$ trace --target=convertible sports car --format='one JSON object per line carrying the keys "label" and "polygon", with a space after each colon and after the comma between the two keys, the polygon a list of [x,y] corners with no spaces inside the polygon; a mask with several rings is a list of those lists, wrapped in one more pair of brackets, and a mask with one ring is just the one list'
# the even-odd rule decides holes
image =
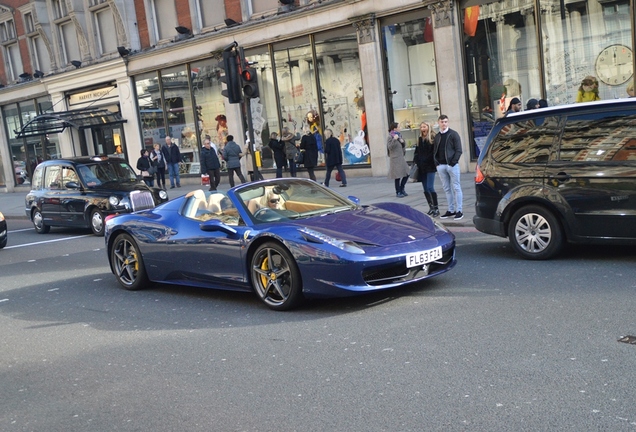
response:
{"label": "convertible sports car", "polygon": [[297,306],[304,298],[344,296],[397,287],[445,273],[455,265],[455,236],[426,215],[404,204],[388,203],[360,206],[355,198],[348,199],[308,179],[287,178],[248,183],[232,188],[226,193],[197,190],[151,209],[106,218],[105,240],[111,269],[121,286],[130,290],[142,289],[152,282],[255,292],[266,305],[275,310],[286,310]]}

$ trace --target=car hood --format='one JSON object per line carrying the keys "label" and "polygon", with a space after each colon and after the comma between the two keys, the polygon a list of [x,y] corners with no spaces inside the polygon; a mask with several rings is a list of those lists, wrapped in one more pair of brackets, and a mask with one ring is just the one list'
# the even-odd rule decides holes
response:
{"label": "car hood", "polygon": [[436,227],[433,221],[427,216],[403,204],[383,203],[364,207],[349,211],[293,221],[292,224],[299,228],[306,227],[338,239],[383,246],[401,243],[406,243],[431,237],[435,233]]}

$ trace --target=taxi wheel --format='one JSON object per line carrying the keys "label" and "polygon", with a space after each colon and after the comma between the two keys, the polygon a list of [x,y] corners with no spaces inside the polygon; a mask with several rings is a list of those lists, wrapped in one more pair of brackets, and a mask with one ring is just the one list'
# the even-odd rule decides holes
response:
{"label": "taxi wheel", "polygon": [[121,286],[128,290],[138,290],[144,288],[148,283],[148,278],[140,251],[137,245],[130,235],[126,234],[119,234],[112,244],[110,254],[112,270]]}
{"label": "taxi wheel", "polygon": [[90,226],[92,231],[94,235],[99,236],[104,236],[104,230],[105,226],[104,217],[101,211],[95,208],[91,211],[90,216]]}
{"label": "taxi wheel", "polygon": [[561,226],[555,216],[549,211],[543,207],[535,205],[530,205],[521,208],[514,213],[510,221],[508,228],[508,232],[509,240],[516,252],[526,259],[537,260],[543,260],[551,258],[557,254],[562,248],[564,240]]}
{"label": "taxi wheel", "polygon": [[252,258],[251,269],[251,279],[253,288],[261,300],[271,309],[280,311],[292,309],[302,302],[302,282],[299,270],[291,254],[280,244],[273,242],[267,242],[258,247]]}
{"label": "taxi wheel", "polygon": [[35,209],[32,215],[32,219],[34,226],[35,229],[38,234],[45,234],[49,232],[50,231],[50,227],[49,226],[45,224],[43,216],[40,210],[39,209]]}

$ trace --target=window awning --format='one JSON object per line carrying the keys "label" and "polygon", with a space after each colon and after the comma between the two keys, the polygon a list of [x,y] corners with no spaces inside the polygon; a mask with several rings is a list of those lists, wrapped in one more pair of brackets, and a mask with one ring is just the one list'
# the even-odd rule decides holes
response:
{"label": "window awning", "polygon": [[75,110],[47,113],[39,115],[24,125],[21,130],[15,131],[17,138],[21,138],[38,136],[63,132],[68,126],[73,127],[79,130],[101,126],[126,122],[128,120],[122,119],[120,114],[104,108],[85,108]]}

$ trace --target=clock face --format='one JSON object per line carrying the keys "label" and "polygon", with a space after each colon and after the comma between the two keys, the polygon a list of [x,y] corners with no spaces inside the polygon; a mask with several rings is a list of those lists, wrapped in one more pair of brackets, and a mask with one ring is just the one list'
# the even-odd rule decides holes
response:
{"label": "clock face", "polygon": [[633,62],[631,49],[623,45],[617,44],[606,47],[597,57],[595,66],[597,77],[606,84],[614,86],[623,84],[631,78],[633,73]]}

